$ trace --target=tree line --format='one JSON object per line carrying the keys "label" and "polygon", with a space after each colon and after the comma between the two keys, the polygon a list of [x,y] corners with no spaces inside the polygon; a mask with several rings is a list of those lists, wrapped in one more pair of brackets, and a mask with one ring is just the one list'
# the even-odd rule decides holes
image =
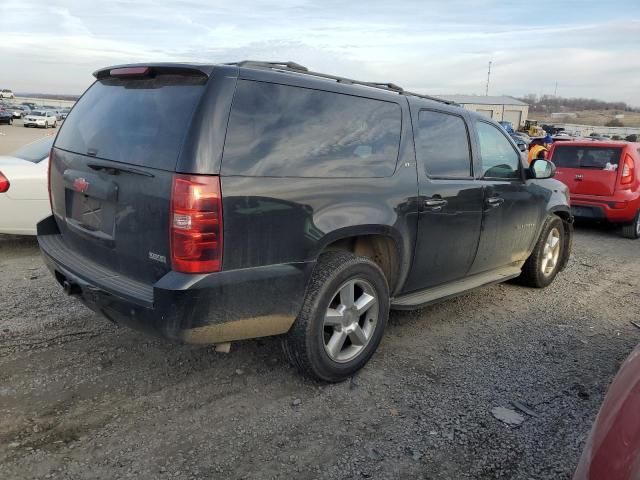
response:
{"label": "tree line", "polygon": [[529,104],[531,110],[541,112],[551,113],[555,112],[568,111],[599,110],[604,110],[640,112],[640,108],[635,108],[630,106],[624,102],[608,102],[596,99],[586,98],[567,98],[550,95],[545,95],[539,96],[535,94],[528,94],[523,97],[517,99]]}

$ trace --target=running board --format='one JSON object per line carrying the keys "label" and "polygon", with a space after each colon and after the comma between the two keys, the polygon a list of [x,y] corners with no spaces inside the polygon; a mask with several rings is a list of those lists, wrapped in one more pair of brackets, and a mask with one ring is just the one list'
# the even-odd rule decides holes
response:
{"label": "running board", "polygon": [[405,310],[420,308],[427,305],[463,294],[480,287],[502,282],[517,277],[521,274],[521,267],[510,266],[471,276],[467,278],[444,285],[438,286],[404,295],[392,299],[391,306],[392,309]]}

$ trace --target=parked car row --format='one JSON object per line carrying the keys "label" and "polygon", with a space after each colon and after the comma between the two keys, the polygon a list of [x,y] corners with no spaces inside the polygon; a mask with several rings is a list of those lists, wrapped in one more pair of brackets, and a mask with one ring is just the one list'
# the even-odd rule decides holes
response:
{"label": "parked car row", "polygon": [[0,111],[5,111],[11,113],[13,119],[18,119],[23,118],[35,111],[40,111],[38,112],[47,111],[53,113],[57,120],[61,121],[65,119],[72,107],[58,107],[50,105],[45,105],[39,106],[32,102],[24,102],[20,104],[14,104],[3,101],[0,100]]}
{"label": "parked car row", "polygon": [[59,121],[62,121],[66,116],[68,112],[62,113],[58,110],[38,109],[30,110],[26,109],[21,109],[17,107],[4,107],[0,106],[0,123],[12,124],[14,119],[22,118],[24,127],[56,128]]}

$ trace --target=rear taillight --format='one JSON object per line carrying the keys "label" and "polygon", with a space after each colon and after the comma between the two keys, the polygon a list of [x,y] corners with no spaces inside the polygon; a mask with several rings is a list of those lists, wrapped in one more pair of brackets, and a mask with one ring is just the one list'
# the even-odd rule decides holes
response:
{"label": "rear taillight", "polygon": [[204,273],[220,271],[222,266],[222,253],[223,243],[222,200],[219,176],[205,176],[176,174],[173,179],[171,213],[171,231],[170,235],[172,266],[173,270],[186,273]]}
{"label": "rear taillight", "polygon": [[9,181],[4,175],[1,171],[0,174],[0,193],[3,193],[8,191],[10,186],[10,182]]}
{"label": "rear taillight", "polygon": [[624,185],[632,183],[634,179],[634,173],[635,167],[634,162],[632,158],[629,154],[626,154],[624,159],[620,183]]}

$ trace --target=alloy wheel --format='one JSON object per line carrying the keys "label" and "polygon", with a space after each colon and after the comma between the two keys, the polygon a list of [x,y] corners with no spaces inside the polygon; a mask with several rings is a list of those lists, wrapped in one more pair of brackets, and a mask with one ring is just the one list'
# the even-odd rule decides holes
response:
{"label": "alloy wheel", "polygon": [[543,253],[541,261],[541,271],[544,276],[550,276],[554,271],[558,263],[560,251],[560,233],[558,228],[553,228],[549,233],[543,248]]}
{"label": "alloy wheel", "polygon": [[367,281],[360,279],[351,279],[342,285],[335,293],[326,311],[323,326],[323,338],[325,351],[332,360],[339,363],[344,363],[352,360],[364,350],[375,332],[379,314],[378,302],[374,288]]}

